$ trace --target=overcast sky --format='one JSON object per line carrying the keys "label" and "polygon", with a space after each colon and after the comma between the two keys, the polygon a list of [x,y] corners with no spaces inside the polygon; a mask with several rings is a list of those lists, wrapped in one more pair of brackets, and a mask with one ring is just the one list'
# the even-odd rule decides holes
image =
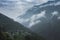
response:
{"label": "overcast sky", "polygon": [[49,0],[0,0],[0,12],[4,14],[4,15],[8,15],[7,16],[15,19],[16,17],[22,14],[24,14],[25,11],[31,7],[35,5],[41,4],[47,2]]}
{"label": "overcast sky", "polygon": [[[38,5],[48,2],[49,0],[0,0],[0,12],[5,15],[15,20],[16,20],[19,15],[24,15],[24,14],[27,10],[35,5]],[[38,21],[35,23],[39,22],[41,21]],[[45,11],[42,12],[45,13]],[[50,0],[51,1],[53,0]],[[42,14],[41,13],[41,15],[42,15]],[[43,13],[43,15],[44,15],[44,14]],[[27,20],[28,22],[28,19]],[[32,23],[33,25],[33,22]],[[30,23],[30,25],[31,25],[31,24]]]}

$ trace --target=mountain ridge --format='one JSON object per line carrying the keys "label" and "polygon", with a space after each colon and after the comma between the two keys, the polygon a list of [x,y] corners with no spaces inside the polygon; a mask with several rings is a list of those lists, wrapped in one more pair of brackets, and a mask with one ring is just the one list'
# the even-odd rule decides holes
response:
{"label": "mountain ridge", "polygon": [[[25,15],[20,16],[20,18],[27,19],[34,15],[38,14],[45,10],[45,17],[43,17],[36,20],[38,20],[42,21],[36,24],[31,27],[31,30],[39,34],[44,37],[48,40],[60,40],[59,36],[60,38],[60,33],[59,35],[60,31],[60,28],[59,30],[60,27],[59,28],[60,25],[60,19],[57,18],[60,17],[60,3],[59,5],[60,1],[60,0],[55,0],[54,2],[53,0],[51,4],[51,1],[41,5],[37,5],[27,10]],[[35,21],[34,20],[34,22],[35,22]]]}
{"label": "mountain ridge", "polygon": [[[46,18],[40,18],[39,20],[41,20],[42,22],[38,23],[38,24],[36,24],[31,27],[31,30],[32,30],[38,33],[38,34],[41,34],[42,36],[46,37],[47,40],[60,40],[59,36],[60,37],[60,34],[59,33],[60,33],[60,29],[59,29],[60,27],[59,26],[60,26],[60,19],[57,18],[60,16],[59,12],[60,13],[60,10],[59,10],[60,9],[60,5],[56,5],[55,7],[54,5],[51,4],[50,6],[49,5],[40,8],[40,6],[37,7],[38,9],[36,10],[36,12],[33,13],[40,13],[41,11],[46,10],[46,13],[45,16]],[[56,11],[58,12],[58,15],[55,15],[52,17],[52,13]],[[46,4],[45,5],[46,5]],[[38,7],[39,7],[39,8]]]}

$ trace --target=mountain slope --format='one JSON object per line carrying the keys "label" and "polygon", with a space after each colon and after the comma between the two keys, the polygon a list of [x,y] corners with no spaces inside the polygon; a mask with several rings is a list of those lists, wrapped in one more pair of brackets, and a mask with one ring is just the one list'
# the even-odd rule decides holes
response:
{"label": "mountain slope", "polygon": [[25,28],[24,26],[17,22],[16,22],[9,18],[0,13],[0,27],[4,28],[6,31],[11,32],[15,32]]}
{"label": "mountain slope", "polygon": [[[46,3],[41,5],[37,5],[29,9],[27,9],[29,10],[25,12],[27,13],[19,17],[25,19],[29,19],[28,24],[30,24],[30,19],[29,18],[32,18],[33,15],[36,15],[41,13],[42,15],[42,13],[40,12],[45,11],[45,13],[44,17],[41,17],[37,19],[37,15],[36,18],[37,22],[38,20],[42,21],[36,24],[31,27],[31,30],[39,34],[44,37],[48,40],[60,40],[59,36],[60,38],[60,0],[56,0],[54,1],[49,1]],[[35,22],[35,20],[33,18],[34,21],[32,22]],[[41,16],[40,14],[39,16]],[[31,19],[31,20],[32,20],[33,19]]]}
{"label": "mountain slope", "polygon": [[[36,14],[41,12],[42,11],[46,10],[45,17],[47,18],[42,18],[38,19],[42,21],[41,22],[37,24],[32,26],[31,29],[32,30],[38,33],[39,34],[40,34],[45,37],[46,37],[47,40],[60,40],[59,36],[60,38],[60,19],[57,18],[60,16],[60,5],[51,4],[51,3],[47,5],[47,3],[41,6],[37,6],[37,8],[36,12],[32,12],[35,13],[36,13]],[[57,14],[54,14],[55,11],[57,11]],[[56,1],[56,3],[57,3],[57,2]],[[35,10],[35,9],[34,8],[34,10]],[[55,15],[52,15],[53,14]]]}
{"label": "mountain slope", "polygon": [[[37,34],[33,32],[19,23],[14,21],[6,16],[0,13],[0,38],[5,40],[5,39],[8,40],[8,38],[10,35],[12,39],[17,40],[36,40],[34,39],[39,40],[44,40],[44,38]],[[6,32],[7,32],[7,33],[6,34]],[[9,34],[9,35],[8,36],[8,34]],[[1,36],[2,35],[4,36]],[[4,38],[2,38],[2,37],[3,37]]]}
{"label": "mountain slope", "polygon": [[[50,21],[49,17],[50,19],[50,15],[51,17],[56,14],[57,11],[59,16],[60,14],[59,15],[60,11],[60,1],[58,0],[55,1],[49,1],[46,3],[40,5],[36,5],[26,11],[27,12],[23,15],[18,16],[19,19],[25,19],[22,21],[25,21],[27,18],[27,22],[21,22],[24,26],[29,26],[31,23],[32,18],[33,20],[34,15],[37,16],[35,15],[39,16],[37,15],[42,14],[43,14],[45,10],[45,15]],[[39,18],[38,20],[43,20]],[[34,18],[38,19],[36,17]],[[53,13],[53,14],[52,15],[52,13]],[[41,16],[43,15],[40,15]],[[47,19],[46,20],[47,22]]]}

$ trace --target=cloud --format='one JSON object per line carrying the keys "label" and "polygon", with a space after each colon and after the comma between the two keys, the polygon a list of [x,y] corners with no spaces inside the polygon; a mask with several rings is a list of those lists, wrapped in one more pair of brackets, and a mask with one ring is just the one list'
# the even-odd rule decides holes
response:
{"label": "cloud", "polygon": [[33,2],[33,0],[25,0],[28,2]]}
{"label": "cloud", "polygon": [[33,15],[30,19],[30,22],[29,27],[30,27],[42,21],[38,20],[39,19],[43,17],[45,17],[45,13],[46,11],[45,10],[41,12],[41,13]]}
{"label": "cloud", "polygon": [[[42,12],[38,14],[34,14],[32,17],[25,19],[22,18],[20,19],[15,18],[20,15],[24,15],[27,10],[37,4],[40,5],[40,4],[48,2],[50,0],[0,0],[0,12],[9,17],[15,19],[13,20],[18,21],[23,24],[24,23],[28,22],[29,20],[29,24],[30,28],[31,26],[40,22],[42,21],[38,20],[40,18],[45,17],[45,11],[42,11]],[[56,5],[54,6],[59,5],[60,5],[60,1],[58,4],[58,2],[56,3],[49,4],[42,6],[39,7],[43,7],[51,5],[49,6],[54,5]],[[55,14],[54,13],[54,15],[55,15]]]}
{"label": "cloud", "polygon": [[23,24],[24,23],[28,22],[29,20],[29,19],[17,18],[14,20],[17,21]]}
{"label": "cloud", "polygon": [[60,2],[58,2],[54,5],[60,5]]}
{"label": "cloud", "polygon": [[[34,25],[42,21],[38,20],[37,21],[37,17],[36,19],[34,15],[30,18],[28,18],[26,19],[20,18],[16,19],[16,20],[25,26],[27,26],[29,28]],[[28,22],[28,26],[27,24]]]}
{"label": "cloud", "polygon": [[30,27],[42,21],[39,20],[38,21],[32,22],[29,24],[29,28]]}
{"label": "cloud", "polygon": [[42,21],[37,19],[39,19],[43,17],[45,18],[45,13],[46,11],[45,10],[41,12],[42,13],[32,15],[30,18],[25,18],[27,19],[21,18],[17,18],[16,20],[25,26],[27,26],[27,23],[29,28],[34,25]]}
{"label": "cloud", "polygon": [[58,11],[54,11],[52,14],[52,16],[58,15]]}
{"label": "cloud", "polygon": [[0,12],[9,17],[14,19],[18,16],[20,15],[24,15],[24,12],[29,8],[33,6],[32,4],[25,2],[20,1],[22,0],[0,0]]}
{"label": "cloud", "polygon": [[[29,20],[24,23],[27,23],[29,21],[28,25],[29,24],[28,26],[30,27],[42,21],[40,20],[39,19],[43,17],[45,18],[45,14],[46,10],[45,10],[40,13],[32,15],[30,18],[26,18],[29,19]],[[55,5],[54,6],[60,5],[59,3],[60,3],[60,2],[59,2],[54,3],[56,2],[48,4],[41,6],[40,7],[40,8],[43,7]],[[58,15],[58,11],[54,11],[52,14],[52,18],[54,15]],[[59,16],[58,19],[60,18]],[[23,20],[25,20],[24,18]]]}
{"label": "cloud", "polygon": [[45,3],[49,1],[56,1],[54,0],[34,0],[36,3],[37,4],[39,5]]}
{"label": "cloud", "polygon": [[[36,20],[37,20],[38,17],[39,18],[41,16],[43,15],[41,13],[39,17],[39,15],[40,14],[38,14],[33,17],[34,15],[30,18],[26,19],[21,18],[21,19],[16,18],[17,16],[24,15],[27,10],[37,4],[41,4],[39,3],[44,2],[44,0],[40,1],[42,0],[0,0],[0,12],[5,15],[15,20],[16,21],[17,21],[23,24],[29,21],[33,23],[31,24],[34,24],[40,22],[40,21],[33,22]],[[36,19],[35,17],[36,17],[37,16],[37,18]],[[31,25],[30,23],[29,25]],[[46,0],[46,1],[47,1],[48,0]]]}
{"label": "cloud", "polygon": [[[28,11],[27,10],[35,5],[34,3],[39,4],[42,2],[47,2],[49,0],[0,0],[0,12],[4,13],[3,14],[8,16],[9,17],[13,18],[14,20],[17,16],[22,15],[26,14],[24,12]],[[27,2],[26,3],[26,1],[27,1]]]}
{"label": "cloud", "polygon": [[40,8],[50,6],[56,6],[60,5],[60,0],[59,2],[55,2],[48,4],[40,6]]}
{"label": "cloud", "polygon": [[45,13],[46,11],[45,10],[41,12],[41,13],[33,15],[31,18],[31,22],[32,21],[36,20],[42,17],[45,17]]}
{"label": "cloud", "polygon": [[35,2],[35,6],[37,4],[40,4],[48,2],[50,0],[24,0],[22,1],[33,3],[34,4]]}
{"label": "cloud", "polygon": [[60,19],[60,15],[59,17],[56,19]]}
{"label": "cloud", "polygon": [[36,3],[40,3],[40,4],[48,2],[50,0],[36,0]]}

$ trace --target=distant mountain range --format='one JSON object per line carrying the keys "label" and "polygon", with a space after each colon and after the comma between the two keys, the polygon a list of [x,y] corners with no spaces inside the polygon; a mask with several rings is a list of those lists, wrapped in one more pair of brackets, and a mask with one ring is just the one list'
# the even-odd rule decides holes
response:
{"label": "distant mountain range", "polygon": [[[18,17],[21,19],[21,18],[24,19],[28,19],[32,17],[34,15],[36,15],[42,12],[42,11],[46,11],[46,17],[48,14],[49,18],[52,14],[52,13],[56,11],[60,13],[60,1],[58,0],[54,1],[49,1],[46,3],[40,5],[36,5],[33,7],[27,10],[25,14]],[[26,27],[28,23],[29,26],[30,22],[29,20],[27,23],[26,21],[26,24],[23,23]],[[59,15],[60,15],[60,14],[59,13]]]}
{"label": "distant mountain range", "polygon": [[[40,12],[44,10],[49,11],[50,8],[50,11],[55,11],[60,11],[60,10],[59,10],[60,6],[58,3],[60,3],[60,1],[58,0],[54,1],[49,1],[46,3],[39,5],[35,5],[35,6],[31,8],[26,11],[25,15],[20,16],[20,18],[29,18],[33,15],[35,14],[39,14]],[[54,10],[51,10],[52,9]]]}
{"label": "distant mountain range", "polygon": [[[29,11],[26,11],[26,14],[19,17],[26,19],[29,18],[34,15],[38,14],[45,10],[46,12],[45,13],[45,17],[39,18],[38,20],[42,21],[36,24],[31,27],[31,30],[41,35],[47,39],[48,40],[60,40],[60,0],[56,0],[54,1],[48,1],[48,2],[41,5],[37,5],[27,10]],[[29,22],[28,21],[28,23],[29,23]]]}
{"label": "distant mountain range", "polygon": [[[32,30],[38,33],[39,34],[40,34],[45,37],[48,39],[46,40],[60,40],[59,36],[60,38],[60,19],[57,18],[60,16],[60,5],[53,4],[58,2],[54,2],[52,3],[50,2],[49,4],[49,2],[45,4],[40,5],[42,6],[38,5],[40,6],[35,6],[37,10],[34,9],[31,11],[35,10],[37,12],[33,12],[33,14],[36,13],[34,14],[39,13],[42,11],[46,10],[46,12],[45,17],[47,18],[40,18],[39,20],[43,21],[37,24],[32,26],[31,29]],[[59,13],[57,14],[53,16],[52,15],[53,11],[54,12],[57,11]]]}

